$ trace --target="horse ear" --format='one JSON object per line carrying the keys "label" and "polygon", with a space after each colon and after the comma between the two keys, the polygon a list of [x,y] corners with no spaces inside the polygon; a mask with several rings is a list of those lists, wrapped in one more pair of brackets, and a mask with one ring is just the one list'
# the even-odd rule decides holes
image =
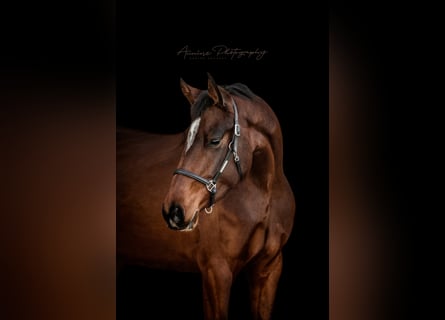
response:
{"label": "horse ear", "polygon": [[229,99],[230,95],[228,91],[221,86],[217,85],[215,81],[212,76],[208,73],[207,72],[208,78],[208,94],[210,98],[214,101],[215,105],[219,107],[224,110],[227,110],[227,106],[226,101]]}
{"label": "horse ear", "polygon": [[221,93],[220,88],[216,83],[212,76],[211,77],[210,73],[207,73],[208,77],[208,92],[209,96],[213,101],[216,105],[221,106],[225,105],[224,104],[223,97]]}
{"label": "horse ear", "polygon": [[191,106],[193,106],[195,102],[201,91],[202,90],[193,87],[189,85],[181,78],[180,79],[180,85],[182,92],[189,102]]}

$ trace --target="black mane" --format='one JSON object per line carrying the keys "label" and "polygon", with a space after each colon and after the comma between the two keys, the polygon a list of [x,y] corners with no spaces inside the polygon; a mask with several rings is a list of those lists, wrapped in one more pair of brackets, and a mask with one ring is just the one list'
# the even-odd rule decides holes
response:
{"label": "black mane", "polygon": [[[204,110],[209,106],[213,105],[213,101],[209,96],[207,90],[203,90],[198,97],[191,110],[192,119],[199,117]],[[256,96],[247,86],[241,83],[233,83],[235,84],[221,86],[231,94],[236,96],[245,98],[251,100]]]}

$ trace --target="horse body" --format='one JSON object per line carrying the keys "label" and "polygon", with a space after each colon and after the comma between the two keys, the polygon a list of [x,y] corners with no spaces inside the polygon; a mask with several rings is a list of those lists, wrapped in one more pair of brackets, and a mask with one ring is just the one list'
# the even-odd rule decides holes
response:
{"label": "horse body", "polygon": [[[239,105],[239,123],[241,127],[238,150],[242,172],[237,173],[236,166],[231,163],[224,165],[216,194],[216,203],[210,207],[211,213],[207,214],[203,209],[208,205],[209,193],[203,185],[188,176],[172,173],[180,166],[201,173],[212,173],[218,169],[218,162],[227,151],[221,145],[230,147],[233,113],[212,106],[201,113],[201,123],[195,141],[191,144],[191,135],[186,132],[174,135],[155,135],[126,129],[118,131],[117,164],[117,246],[118,262],[124,264],[141,264],[148,267],[180,271],[200,272],[202,276],[204,311],[206,319],[227,319],[231,285],[239,272],[245,268],[249,278],[251,307],[254,319],[270,319],[275,295],[282,267],[282,250],[292,231],[295,206],[293,194],[282,168],[282,138],[279,123],[269,106],[259,96],[249,99],[229,92],[218,86],[209,77],[209,90],[204,93],[216,105],[219,99]],[[185,95],[196,89],[183,84],[183,91]],[[213,138],[205,138],[214,136],[218,136],[217,147]],[[201,153],[203,145],[211,145]],[[218,90],[219,95],[212,95],[213,90]],[[190,100],[192,106],[196,104],[195,98]],[[218,122],[211,121],[218,115]]]}

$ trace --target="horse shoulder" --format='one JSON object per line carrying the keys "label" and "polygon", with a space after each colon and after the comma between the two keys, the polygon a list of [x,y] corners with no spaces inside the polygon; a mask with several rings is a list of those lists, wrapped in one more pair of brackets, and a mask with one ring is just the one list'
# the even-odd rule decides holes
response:
{"label": "horse shoulder", "polygon": [[270,200],[266,193],[262,190],[254,183],[246,181],[235,190],[220,204],[225,208],[220,212],[219,225],[221,242],[220,243],[224,245],[226,254],[236,260],[241,256],[245,258],[242,263],[246,263],[255,257],[260,252],[264,249],[267,237],[270,206]]}
{"label": "horse shoulder", "polygon": [[286,178],[284,176],[279,185],[274,190],[271,197],[271,201],[269,217],[267,245],[265,247],[266,251],[270,252],[270,254],[274,254],[282,248],[288,240],[293,228],[295,212],[295,199],[291,188]]}
{"label": "horse shoulder", "polygon": [[271,190],[263,192],[263,196],[257,196],[257,199],[262,199],[263,201],[256,200],[257,209],[256,216],[259,217],[255,222],[250,235],[249,248],[249,255],[253,256],[257,255],[273,257],[282,250],[290,235],[293,227],[295,210],[295,201],[294,196],[286,178],[284,176],[283,179],[278,180]]}

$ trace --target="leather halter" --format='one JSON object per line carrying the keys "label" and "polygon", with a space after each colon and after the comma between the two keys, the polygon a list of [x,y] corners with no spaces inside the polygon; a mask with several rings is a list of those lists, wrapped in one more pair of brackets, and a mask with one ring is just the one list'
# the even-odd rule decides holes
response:
{"label": "leather halter", "polygon": [[211,179],[207,179],[199,175],[182,168],[176,169],[173,174],[180,174],[193,179],[205,185],[210,194],[209,206],[205,209],[206,213],[211,213],[213,206],[215,203],[215,198],[217,190],[216,185],[218,179],[221,175],[225,169],[229,161],[230,154],[233,154],[233,158],[237,168],[238,174],[242,180],[242,174],[239,157],[237,151],[238,138],[240,137],[240,127],[238,119],[238,112],[237,105],[232,97],[232,104],[234,112],[234,130],[231,142],[228,145],[228,149],[223,161],[217,171]]}

